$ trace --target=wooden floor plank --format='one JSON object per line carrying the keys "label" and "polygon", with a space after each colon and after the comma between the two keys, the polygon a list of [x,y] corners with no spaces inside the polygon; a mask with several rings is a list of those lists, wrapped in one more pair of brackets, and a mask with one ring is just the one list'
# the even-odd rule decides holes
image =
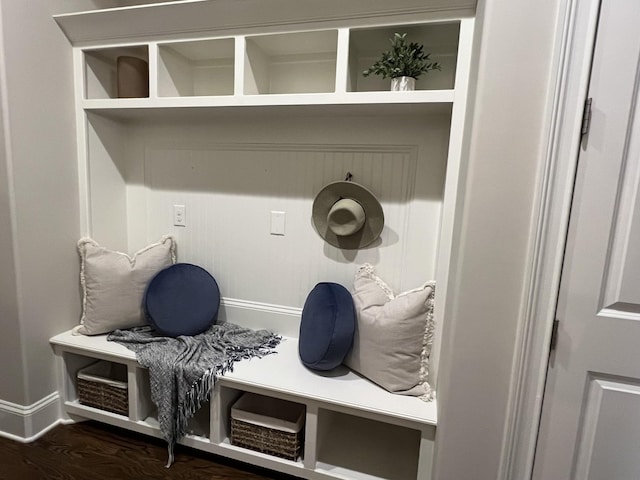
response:
{"label": "wooden floor plank", "polygon": [[143,479],[200,480],[242,479],[247,480],[293,480],[287,476],[178,445],[175,454],[175,462],[169,469],[165,468],[167,457],[166,443],[160,440],[95,422],[85,422],[77,424],[58,426],[32,443],[24,444],[0,437],[0,480],[139,480]]}

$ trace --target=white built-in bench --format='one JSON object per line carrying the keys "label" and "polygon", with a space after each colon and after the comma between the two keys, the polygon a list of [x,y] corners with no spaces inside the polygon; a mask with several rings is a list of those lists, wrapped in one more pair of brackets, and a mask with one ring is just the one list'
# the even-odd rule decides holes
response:
{"label": "white built-in bench", "polygon": [[[374,259],[398,284],[410,287],[431,278],[438,282],[430,377],[436,383],[447,296],[463,163],[468,84],[473,48],[475,3],[464,0],[372,2],[364,0],[310,2],[282,1],[276,11],[257,0],[173,2],[64,14],[55,17],[73,50],[81,232],[114,249],[134,251],[167,233],[177,236],[180,261],[198,264],[212,272],[227,285],[220,315],[226,321],[291,336],[297,335],[303,298],[315,282],[325,280],[348,282],[360,260]],[[321,375],[301,366],[295,338],[285,338],[275,355],[241,362],[217,383],[210,404],[193,417],[184,445],[308,479],[430,479],[436,423],[436,403],[391,394],[344,368]],[[92,419],[158,437],[160,433],[150,397],[148,371],[137,363],[133,352],[102,337],[73,336],[68,331],[51,339],[57,356],[64,415],[74,419]],[[347,171],[356,174],[381,197],[385,210],[385,239],[358,255],[327,246],[310,225],[312,201],[321,186],[344,177]],[[305,440],[302,459],[290,461],[230,445],[230,407],[245,392],[292,401],[306,407]],[[360,74],[389,47],[389,39],[403,31],[443,66],[438,75],[420,77],[414,92],[391,92],[388,79]],[[79,403],[76,391],[76,372],[97,359],[127,365],[128,415],[117,415]],[[149,66],[149,96],[119,98],[117,88],[117,57],[125,55],[143,59]],[[287,213],[287,236],[277,234],[268,226],[268,211]],[[188,208],[188,224],[172,221],[176,205]],[[227,229],[237,217],[244,220]]]}
{"label": "white built-in bench", "polygon": [[[429,479],[430,475],[436,420],[436,401],[426,403],[416,398],[391,394],[344,367],[322,374],[307,370],[299,361],[297,339],[284,337],[275,354],[236,363],[234,370],[218,380],[210,405],[203,407],[190,423],[189,434],[179,443],[205,451],[305,478],[383,479]],[[148,371],[137,363],[134,352],[119,344],[107,341],[105,336],[74,336],[69,330],[50,339],[58,360],[61,383],[59,387],[63,400],[63,412],[73,420],[91,419],[157,437],[160,433],[150,397]],[[306,407],[305,437],[303,458],[291,461],[231,445],[229,435],[231,406],[244,391],[296,402]],[[129,416],[119,415],[78,403],[76,392],[77,370],[99,359],[126,365],[128,370]]]}

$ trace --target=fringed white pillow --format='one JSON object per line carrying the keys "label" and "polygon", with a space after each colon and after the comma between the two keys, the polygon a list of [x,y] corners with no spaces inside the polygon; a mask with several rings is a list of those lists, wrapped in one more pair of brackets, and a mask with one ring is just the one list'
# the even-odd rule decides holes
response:
{"label": "fringed white pillow", "polygon": [[434,328],[433,312],[435,289],[435,281],[429,281],[420,287],[396,295],[388,285],[375,274],[372,265],[364,264],[355,275],[353,296],[357,317],[356,329],[353,346],[344,363],[349,367],[392,393],[417,396],[426,401],[435,399],[435,393],[428,381],[428,363],[432,345]]}
{"label": "fringed white pillow", "polygon": [[104,334],[117,329],[124,329],[147,324],[142,305],[144,292],[150,280],[161,270],[176,262],[176,249],[175,240],[170,236],[163,236],[160,241],[144,248],[131,257],[127,254],[106,249],[90,238],[79,239],[78,247],[81,263],[80,279],[83,297],[83,310],[80,324],[73,332],[88,335]]}

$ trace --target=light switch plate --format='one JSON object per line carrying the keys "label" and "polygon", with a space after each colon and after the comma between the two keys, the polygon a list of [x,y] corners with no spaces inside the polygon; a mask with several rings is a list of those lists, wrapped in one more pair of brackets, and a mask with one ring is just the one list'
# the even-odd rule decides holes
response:
{"label": "light switch plate", "polygon": [[286,212],[278,211],[271,211],[271,225],[270,234],[274,235],[285,236],[285,226]]}
{"label": "light switch plate", "polygon": [[186,210],[185,205],[173,205],[173,226],[186,226]]}

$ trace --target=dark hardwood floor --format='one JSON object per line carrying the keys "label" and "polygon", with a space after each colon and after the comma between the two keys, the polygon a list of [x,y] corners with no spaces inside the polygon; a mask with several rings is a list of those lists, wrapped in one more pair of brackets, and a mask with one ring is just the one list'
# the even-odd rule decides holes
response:
{"label": "dark hardwood floor", "polygon": [[58,426],[32,443],[26,444],[0,438],[0,480],[107,480],[152,479],[207,480],[230,479],[265,480],[292,480],[293,478],[178,445],[175,454],[175,462],[169,469],[165,468],[167,457],[166,443],[161,440],[93,422]]}

